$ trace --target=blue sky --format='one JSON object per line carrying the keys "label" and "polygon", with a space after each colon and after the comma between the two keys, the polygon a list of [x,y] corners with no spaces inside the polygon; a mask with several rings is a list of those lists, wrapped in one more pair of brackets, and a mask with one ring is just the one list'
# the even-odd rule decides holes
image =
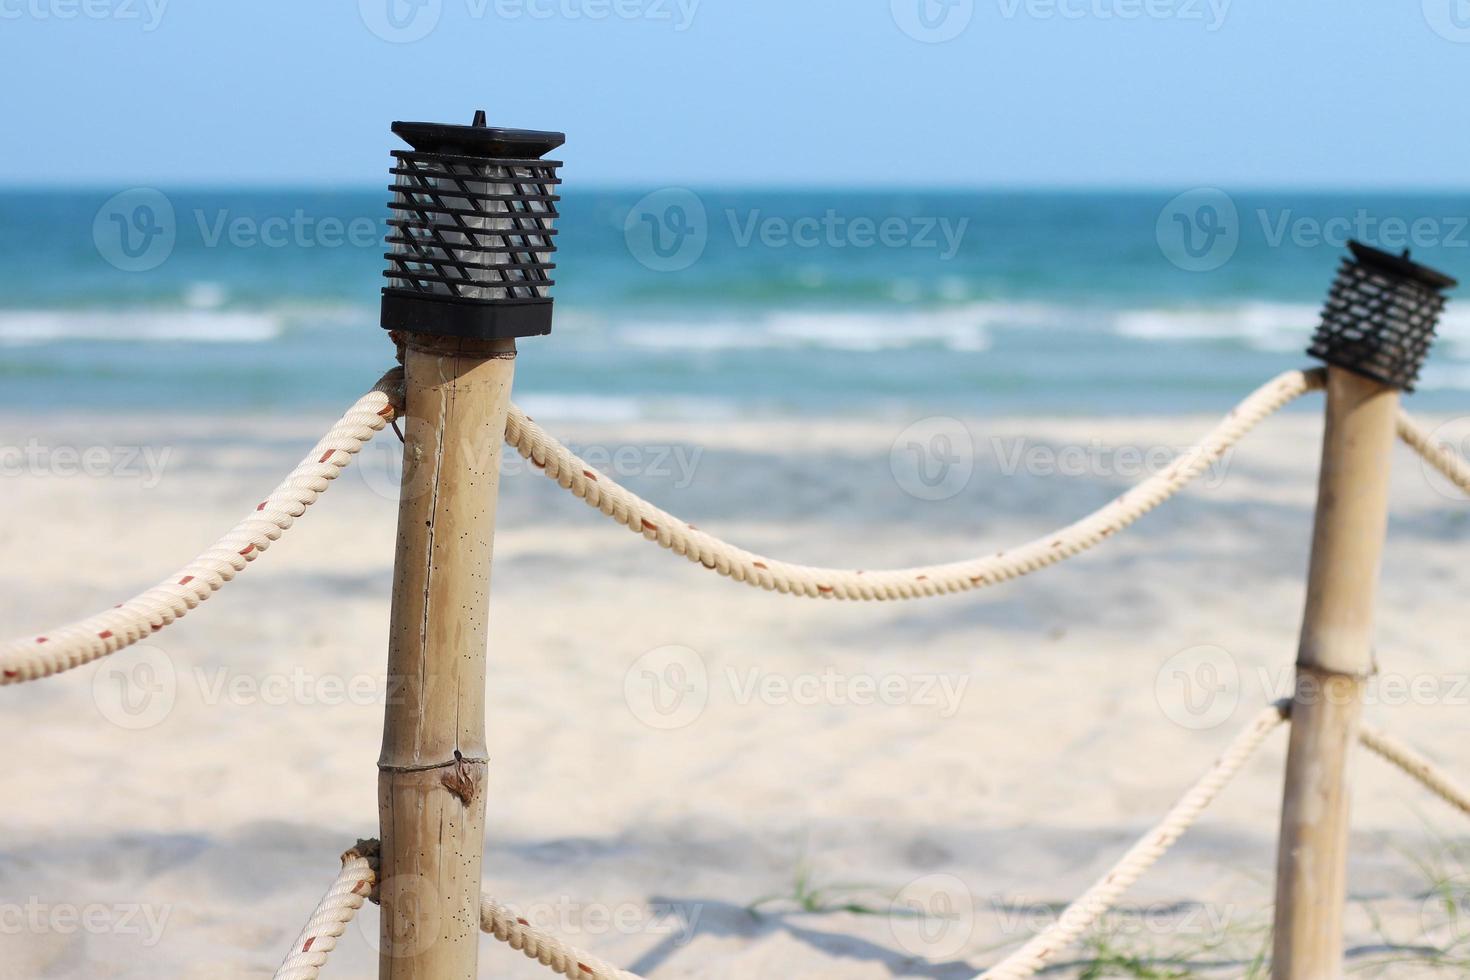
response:
{"label": "blue sky", "polygon": [[467,121],[474,107],[487,108],[493,124],[565,130],[567,177],[583,185],[1103,186],[1466,187],[1470,128],[1470,3],[1465,0],[1291,0],[543,0],[209,0],[0,0],[0,58],[9,151],[0,156],[0,184],[238,183],[373,186],[383,182],[392,118]]}

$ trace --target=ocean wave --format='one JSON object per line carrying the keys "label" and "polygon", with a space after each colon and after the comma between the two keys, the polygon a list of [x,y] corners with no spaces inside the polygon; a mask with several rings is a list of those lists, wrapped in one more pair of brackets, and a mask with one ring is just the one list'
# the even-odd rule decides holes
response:
{"label": "ocean wave", "polygon": [[1320,318],[1320,307],[1307,304],[1263,302],[1246,302],[1226,307],[1170,309],[1145,309],[1122,311],[1114,320],[1115,331],[1122,336],[1140,340],[1191,341],[1234,340],[1263,351],[1286,351],[1301,348]]}
{"label": "ocean wave", "polygon": [[282,324],[279,315],[200,309],[185,310],[73,311],[0,311],[0,346],[28,346],[72,340],[146,342],[234,343],[257,343],[273,340],[281,334]]}
{"label": "ocean wave", "polygon": [[956,351],[977,352],[987,350],[990,344],[985,318],[972,307],[918,312],[838,311],[771,313],[744,318],[728,318],[696,322],[664,322],[617,328],[618,341],[643,349],[709,351],[753,349],[818,349],[865,352],[934,346]]}
{"label": "ocean wave", "polygon": [[[1151,307],[1120,309],[1092,305],[1033,302],[981,302],[914,312],[852,311],[776,312],[698,321],[687,320],[632,324],[613,328],[619,342],[644,349],[702,351],[804,348],[870,352],[930,346],[962,353],[988,350],[997,331],[1030,329],[1104,333],[1145,341],[1236,341],[1251,348],[1271,352],[1300,349],[1317,323],[1320,308],[1305,304],[1254,301],[1225,306],[1186,308]],[[1466,321],[1464,337],[1470,341],[1470,321]]]}

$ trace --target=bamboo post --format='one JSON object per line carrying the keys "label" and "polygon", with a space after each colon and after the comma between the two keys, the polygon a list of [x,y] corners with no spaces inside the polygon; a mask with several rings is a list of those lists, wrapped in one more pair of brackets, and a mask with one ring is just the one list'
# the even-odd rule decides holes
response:
{"label": "bamboo post", "polygon": [[565,140],[562,133],[491,128],[478,110],[470,125],[396,121],[391,129],[411,148],[393,150],[395,179],[380,325],[397,333],[404,351],[406,427],[388,654],[388,690],[379,773],[381,942],[380,980],[472,980],[476,976],[487,765],[485,698],[488,603],[499,472],[516,352],[515,338],[550,333],[558,162],[542,158]]}
{"label": "bamboo post", "polygon": [[1350,803],[1348,765],[1357,736],[1365,685],[1375,667],[1372,646],[1374,608],[1387,523],[1389,475],[1400,389],[1412,390],[1444,301],[1440,291],[1455,281],[1411,261],[1351,242],[1353,259],[1344,261],[1329,297],[1310,352],[1328,361],[1324,436],[1305,609],[1298,651],[1278,848],[1272,969],[1273,980],[1336,980],[1342,976],[1343,932]]}
{"label": "bamboo post", "polygon": [[1331,980],[1341,975],[1342,914],[1346,893],[1346,857],[1349,822],[1348,757],[1355,742],[1364,685],[1374,666],[1371,647],[1373,610],[1387,516],[1388,464],[1394,436],[1398,391],[1339,367],[1329,367],[1325,431],[1306,605],[1298,655],[1278,852],[1273,967],[1274,980]]}
{"label": "bamboo post", "polygon": [[476,977],[487,761],[484,708],[489,588],[500,457],[515,360],[514,340],[488,341],[408,335],[406,339],[405,477],[400,503],[389,647],[389,691],[379,769],[381,920],[380,977],[386,980],[455,980]]}

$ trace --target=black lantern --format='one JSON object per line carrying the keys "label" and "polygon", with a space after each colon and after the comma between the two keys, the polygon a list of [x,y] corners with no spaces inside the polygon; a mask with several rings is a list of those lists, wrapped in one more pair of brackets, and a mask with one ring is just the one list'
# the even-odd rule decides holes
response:
{"label": "black lantern", "polygon": [[559,162],[540,158],[565,142],[563,133],[490,128],[479,110],[470,126],[396,121],[391,127],[412,149],[394,151],[392,216],[389,221],[387,285],[382,291],[381,324],[385,329],[484,339],[511,338],[547,334],[551,331],[554,240]]}
{"label": "black lantern", "polygon": [[1398,256],[1350,240],[1351,258],[1344,258],[1323,309],[1322,320],[1307,352],[1327,362],[1405,391],[1411,391],[1433,340],[1438,318],[1446,300],[1442,291],[1457,285],[1454,279],[1410,260],[1407,250]]}

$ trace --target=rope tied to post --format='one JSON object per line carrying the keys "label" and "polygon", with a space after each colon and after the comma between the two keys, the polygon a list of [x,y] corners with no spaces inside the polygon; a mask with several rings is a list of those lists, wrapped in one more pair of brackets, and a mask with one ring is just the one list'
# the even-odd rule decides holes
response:
{"label": "rope tied to post", "polygon": [[329,487],[360,449],[401,412],[403,373],[395,368],[387,373],[339,419],[283,481],[245,517],[193,561],[151,589],[95,616],[29,637],[0,643],[0,686],[39,679],[90,663],[134,644],[173,623],[213,595],[277,541]]}
{"label": "rope tied to post", "polygon": [[865,600],[897,600],[940,595],[996,585],[1081,554],[1129,526],[1188,485],[1261,422],[1303,394],[1323,387],[1324,370],[1288,371],[1261,386],[1229,412],[1199,444],[1174,459],[1168,466],[1094,512],[1071,524],[1006,551],[962,561],[903,569],[858,571],[802,565],[764,557],[728,543],[651,504],[590,466],[512,405],[505,439],[556,483],[622,525],[669,550],[730,579],[771,591],[814,598]]}

